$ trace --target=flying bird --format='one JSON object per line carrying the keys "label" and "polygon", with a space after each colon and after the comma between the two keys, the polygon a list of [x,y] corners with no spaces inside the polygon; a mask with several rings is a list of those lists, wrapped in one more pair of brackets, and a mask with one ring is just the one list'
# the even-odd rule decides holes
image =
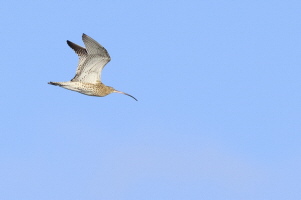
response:
{"label": "flying bird", "polygon": [[131,97],[137,101],[137,99],[129,94],[116,90],[112,87],[104,85],[101,81],[101,75],[102,71],[105,66],[111,59],[106,49],[96,41],[87,35],[83,33],[82,38],[86,48],[80,46],[68,40],[67,39],[67,44],[72,48],[79,57],[79,60],[77,68],[75,77],[71,81],[63,82],[49,82],[48,84],[62,87],[66,89],[78,92],[86,95],[93,96],[103,97],[109,94],[114,93],[119,93],[124,94]]}

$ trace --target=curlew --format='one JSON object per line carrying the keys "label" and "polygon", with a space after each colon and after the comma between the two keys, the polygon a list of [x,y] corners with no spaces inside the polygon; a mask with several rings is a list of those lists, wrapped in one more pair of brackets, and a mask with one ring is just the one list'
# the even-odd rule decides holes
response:
{"label": "curlew", "polygon": [[137,101],[136,98],[126,93],[116,90],[112,87],[104,85],[101,81],[101,74],[104,67],[111,59],[106,49],[92,38],[85,34],[83,34],[82,39],[84,43],[86,48],[80,46],[67,40],[67,44],[72,48],[79,57],[79,60],[77,68],[75,77],[71,81],[63,82],[49,82],[49,84],[62,87],[66,89],[78,92],[86,95],[93,96],[103,97],[109,94],[114,93],[119,93],[124,94],[131,97]]}

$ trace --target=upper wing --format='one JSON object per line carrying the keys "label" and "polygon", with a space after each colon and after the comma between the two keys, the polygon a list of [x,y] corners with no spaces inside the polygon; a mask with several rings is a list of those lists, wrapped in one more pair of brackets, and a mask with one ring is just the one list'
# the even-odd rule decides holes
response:
{"label": "upper wing", "polygon": [[76,75],[71,81],[76,81],[88,83],[95,83],[100,82],[100,79],[101,71],[106,64],[107,64],[108,60],[104,59],[101,57],[97,55],[88,55],[82,66],[81,70]]}
{"label": "upper wing", "polygon": [[72,41],[67,40],[67,44],[72,48],[79,57],[79,60],[77,68],[75,77],[70,81],[74,81],[74,80],[78,75],[78,73],[79,75],[81,70],[82,72],[83,65],[86,59],[88,54],[87,53],[86,49],[76,44],[71,42]]}
{"label": "upper wing", "polygon": [[74,78],[70,81],[77,81],[91,83],[95,83],[100,82],[100,78],[102,70],[107,63],[111,60],[109,55],[106,49],[93,39],[87,35],[83,34],[82,38],[85,45],[86,49],[75,44],[70,42],[69,46],[74,49],[77,54],[79,55],[80,59],[76,74]]}
{"label": "upper wing", "polygon": [[102,57],[106,58],[110,60],[110,57],[106,49],[96,41],[87,35],[83,33],[82,38],[86,48],[89,55],[98,55]]}

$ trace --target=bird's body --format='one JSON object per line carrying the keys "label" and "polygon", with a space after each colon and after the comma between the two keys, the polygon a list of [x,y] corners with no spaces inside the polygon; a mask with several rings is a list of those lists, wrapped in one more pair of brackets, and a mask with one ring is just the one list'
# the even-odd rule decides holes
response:
{"label": "bird's body", "polygon": [[103,97],[113,92],[115,90],[111,87],[107,86],[100,82],[101,83],[97,83],[93,84],[91,83],[75,82],[69,81],[67,82],[49,82],[49,84],[56,85],[67,89],[81,93],[86,95],[93,96]]}
{"label": "bird's body", "polygon": [[48,82],[50,84],[58,86],[90,96],[95,96],[102,97],[112,93],[119,93],[127,95],[133,98],[137,101],[137,99],[130,95],[126,93],[118,91],[111,87],[103,84],[100,79],[102,70],[107,63],[111,60],[109,55],[105,48],[103,47],[93,39],[86,35],[84,33],[82,37],[86,47],[86,49],[80,46],[69,41],[66,43],[77,53],[79,57],[79,61],[75,77],[71,81],[63,82]]}

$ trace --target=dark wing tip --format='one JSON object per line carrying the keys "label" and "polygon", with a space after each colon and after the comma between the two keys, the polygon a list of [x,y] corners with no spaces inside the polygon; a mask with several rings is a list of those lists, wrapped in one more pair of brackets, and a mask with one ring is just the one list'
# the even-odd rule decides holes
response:
{"label": "dark wing tip", "polygon": [[98,45],[98,42],[94,40],[94,39],[87,35],[88,34],[83,33],[82,35],[82,39],[83,41],[88,40],[96,42]]}
{"label": "dark wing tip", "polygon": [[82,34],[82,38],[86,37],[90,37],[84,33]]}
{"label": "dark wing tip", "polygon": [[86,55],[87,53],[86,49],[68,40],[67,41],[68,46],[74,50],[79,56]]}
{"label": "dark wing tip", "polygon": [[67,40],[67,43],[69,47],[73,49],[72,46],[73,43],[71,41]]}

